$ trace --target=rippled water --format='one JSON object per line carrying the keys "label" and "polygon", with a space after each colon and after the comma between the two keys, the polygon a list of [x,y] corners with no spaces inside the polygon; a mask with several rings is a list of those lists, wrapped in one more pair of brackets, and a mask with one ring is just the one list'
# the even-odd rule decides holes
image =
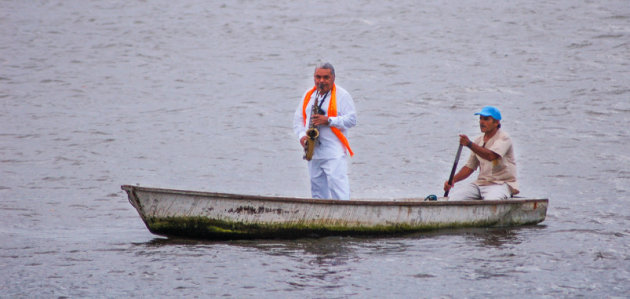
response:
{"label": "rippled water", "polygon": [[[458,1],[330,1],[304,2],[250,1],[0,1],[0,297],[328,297],[627,297],[630,292],[630,100],[630,4],[624,0],[586,1]],[[478,134],[478,123],[472,113],[488,103],[502,108],[503,127],[515,140],[523,196],[551,198],[548,216],[543,225],[511,229],[452,230],[393,238],[349,238],[216,242],[166,239],[150,235],[120,189],[121,184],[265,195],[308,196],[308,177],[297,141],[290,129],[292,114],[303,92],[312,85],[312,65],[322,59],[336,65],[337,83],[353,94],[358,112],[358,126],[349,132],[355,154],[350,167],[351,189],[355,198],[421,197],[440,193],[456,151],[458,133]]]}

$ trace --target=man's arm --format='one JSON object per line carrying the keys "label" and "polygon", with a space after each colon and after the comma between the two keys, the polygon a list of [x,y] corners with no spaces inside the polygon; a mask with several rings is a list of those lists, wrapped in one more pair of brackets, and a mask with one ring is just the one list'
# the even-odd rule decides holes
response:
{"label": "man's arm", "polygon": [[[306,136],[306,131],[307,127],[305,124],[304,118],[302,113],[302,109],[303,101],[298,102],[298,106],[295,111],[293,121],[293,130],[296,135],[298,138],[298,140],[303,141],[305,136]],[[309,113],[309,107],[307,107],[306,112]],[[302,100],[304,96],[305,95],[303,95]]]}
{"label": "man's arm", "polygon": [[472,142],[467,136],[462,134],[461,136],[460,134],[460,143],[461,145],[469,147],[473,152],[482,158],[486,160],[491,161],[501,158],[501,156],[494,152],[486,148],[480,146]]}
{"label": "man's arm", "polygon": [[447,191],[451,189],[455,184],[455,183],[463,180],[469,177],[474,171],[474,170],[466,166],[465,166],[460,169],[460,170],[453,178],[453,183],[449,185],[448,179],[444,184],[444,191]]}
{"label": "man's arm", "polygon": [[331,125],[338,128],[342,130],[351,128],[355,126],[357,122],[356,110],[354,102],[350,94],[346,92],[341,92],[338,88],[337,101],[337,117],[331,117]]}

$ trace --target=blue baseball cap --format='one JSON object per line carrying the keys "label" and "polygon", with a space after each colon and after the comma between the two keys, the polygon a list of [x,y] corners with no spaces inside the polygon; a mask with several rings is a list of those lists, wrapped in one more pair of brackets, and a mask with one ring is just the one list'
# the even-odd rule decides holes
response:
{"label": "blue baseball cap", "polygon": [[477,115],[486,116],[490,116],[497,120],[501,120],[501,114],[499,110],[495,107],[491,106],[484,106],[481,111],[474,114]]}

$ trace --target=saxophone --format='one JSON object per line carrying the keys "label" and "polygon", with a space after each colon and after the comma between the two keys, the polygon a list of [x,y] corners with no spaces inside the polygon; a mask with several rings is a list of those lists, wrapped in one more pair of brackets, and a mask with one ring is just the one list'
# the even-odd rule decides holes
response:
{"label": "saxophone", "polygon": [[320,141],[318,139],[319,135],[319,131],[316,127],[313,122],[313,116],[320,114],[325,114],[321,110],[318,104],[318,96],[317,94],[314,103],[311,110],[311,115],[309,124],[309,128],[306,132],[307,139],[304,146],[305,154],[303,157],[304,160],[310,161],[312,158],[316,144]]}

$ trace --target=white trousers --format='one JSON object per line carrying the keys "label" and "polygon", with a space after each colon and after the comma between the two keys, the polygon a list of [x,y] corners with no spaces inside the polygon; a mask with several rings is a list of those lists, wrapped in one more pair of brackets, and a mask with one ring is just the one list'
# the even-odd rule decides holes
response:
{"label": "white trousers", "polygon": [[347,170],[348,170],[346,156],[333,159],[314,159],[308,162],[309,173],[311,180],[311,192],[313,198],[328,199],[336,199],[349,200],[350,196],[349,179],[348,181]]}
{"label": "white trousers", "polygon": [[472,183],[458,185],[453,187],[452,192],[449,196],[449,200],[474,200],[478,199],[497,200],[501,200],[511,198],[512,195],[509,187],[506,183],[498,185],[492,185],[480,186],[476,184],[471,182]]}

